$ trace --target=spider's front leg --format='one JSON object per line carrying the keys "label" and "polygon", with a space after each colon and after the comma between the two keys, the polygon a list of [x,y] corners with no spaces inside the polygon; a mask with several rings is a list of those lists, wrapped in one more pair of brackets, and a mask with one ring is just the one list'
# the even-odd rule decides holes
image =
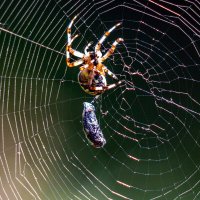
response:
{"label": "spider's front leg", "polygon": [[102,44],[105,40],[110,34],[114,29],[121,25],[121,23],[119,23],[117,24],[111,28],[106,32],[95,46],[95,50],[96,54],[100,57],[102,57],[102,54],[100,50]]}
{"label": "spider's front leg", "polygon": [[89,48],[93,43],[94,42],[89,42],[85,48],[84,51],[85,55],[88,55],[89,56],[88,50]]}
{"label": "spider's front leg", "polygon": [[[78,16],[75,16],[70,23],[67,29],[67,34],[68,42],[66,48],[66,60],[68,67],[72,67],[77,66],[83,63],[83,60],[84,54],[80,52],[73,49],[72,49],[71,45],[74,40],[74,39],[78,37],[78,35],[75,35],[72,39],[71,36],[71,28],[74,22],[77,17]],[[82,59],[78,59],[80,60],[74,62],[70,62],[70,53],[75,56],[80,58]]]}
{"label": "spider's front leg", "polygon": [[119,38],[116,40],[115,41],[112,45],[111,47],[101,59],[100,57],[100,62],[104,62],[109,56],[113,54],[116,48],[116,47],[119,43],[125,41],[121,38]]}

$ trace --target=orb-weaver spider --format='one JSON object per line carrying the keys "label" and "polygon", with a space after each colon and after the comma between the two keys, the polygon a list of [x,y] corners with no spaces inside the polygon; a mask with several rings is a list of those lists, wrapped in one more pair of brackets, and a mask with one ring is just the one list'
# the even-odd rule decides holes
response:
{"label": "orb-weaver spider", "polygon": [[[107,90],[111,89],[122,83],[122,81],[117,81],[119,82],[109,85],[107,85],[106,77],[106,74],[110,75],[114,79],[118,80],[117,76],[109,70],[106,66],[102,64],[109,56],[113,54],[119,42],[121,42],[124,40],[122,38],[118,38],[112,45],[110,49],[102,56],[102,54],[100,50],[101,46],[104,41],[113,30],[121,24],[122,23],[119,23],[114,26],[105,33],[98,42],[95,46],[95,50],[93,51],[88,51],[88,50],[92,43],[91,42],[85,47],[84,54],[78,51],[73,49],[71,46],[74,39],[78,37],[78,34],[71,38],[71,28],[77,16],[75,16],[69,24],[67,29],[67,33],[68,41],[66,48],[66,62],[68,67],[74,67],[83,64],[80,68],[80,71],[78,75],[78,80],[80,85],[85,92],[92,95],[98,95],[102,93]],[[70,62],[70,54],[71,54],[81,59],[78,60],[73,62]]]}

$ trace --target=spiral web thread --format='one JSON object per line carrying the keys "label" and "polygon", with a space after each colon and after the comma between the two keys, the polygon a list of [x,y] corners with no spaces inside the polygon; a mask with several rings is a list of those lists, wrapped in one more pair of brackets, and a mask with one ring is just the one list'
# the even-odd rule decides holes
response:
{"label": "spiral web thread", "polygon": [[[60,0],[40,1],[4,0],[0,6],[0,130],[0,199],[149,199],[200,199],[200,161],[198,155],[200,151],[200,97],[199,93],[200,81],[200,18],[200,4],[197,0],[191,1],[138,0],[126,1],[109,1],[105,0],[89,1],[85,0],[69,1]],[[70,69],[66,68],[65,60],[66,28],[71,18],[79,14],[72,28],[72,34],[80,33],[79,37],[74,41],[73,48],[83,52],[84,47],[91,41],[97,42],[105,31],[117,23],[122,21],[122,25],[107,38],[102,47],[102,52],[105,53],[116,38],[120,37],[124,38],[124,43],[119,45],[113,55],[104,64],[124,82],[114,89],[104,93],[95,105],[99,122],[107,142],[103,149],[96,149],[91,146],[86,139],[82,128],[81,118],[84,101],[91,102],[93,98],[82,91],[77,81],[78,67]],[[108,77],[108,83],[114,83],[112,79]]]}

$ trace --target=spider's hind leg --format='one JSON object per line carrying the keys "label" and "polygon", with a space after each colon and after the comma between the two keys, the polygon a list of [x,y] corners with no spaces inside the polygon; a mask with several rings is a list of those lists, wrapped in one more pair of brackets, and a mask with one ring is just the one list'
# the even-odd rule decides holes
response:
{"label": "spider's hind leg", "polygon": [[122,84],[123,81],[117,81],[119,82],[108,85],[105,87],[104,86],[104,90],[109,90],[114,88],[121,84]]}
{"label": "spider's hind leg", "polygon": [[105,67],[104,71],[111,77],[116,80],[118,80],[117,76],[106,67]]}
{"label": "spider's hind leg", "polygon": [[121,84],[122,84],[123,81],[117,81],[119,82],[115,83],[105,86],[96,87],[90,86],[89,89],[93,91],[104,91],[112,89],[116,87]]}
{"label": "spider's hind leg", "polygon": [[72,38],[71,37],[71,28],[74,22],[77,17],[78,16],[75,16],[70,23],[67,28],[67,34],[68,42],[66,48],[66,55],[67,59],[70,59],[70,53],[75,56],[81,58],[85,57],[84,56],[84,54],[80,52],[73,49],[72,49],[71,45],[73,41],[78,35],[77,35]]}

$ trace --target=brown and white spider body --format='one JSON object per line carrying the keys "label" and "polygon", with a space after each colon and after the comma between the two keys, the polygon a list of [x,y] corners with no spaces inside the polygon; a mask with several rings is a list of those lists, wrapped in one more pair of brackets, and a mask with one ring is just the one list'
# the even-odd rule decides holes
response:
{"label": "brown and white spider body", "polygon": [[[73,67],[81,65],[80,67],[80,71],[78,75],[78,80],[80,85],[85,92],[92,95],[97,95],[102,93],[106,90],[112,89],[113,88],[122,83],[122,81],[117,81],[119,82],[109,85],[107,85],[106,76],[106,74],[117,80],[118,80],[117,76],[108,69],[103,63],[109,56],[113,54],[119,42],[121,42],[124,40],[121,38],[117,38],[119,39],[115,40],[111,47],[105,54],[106,55],[102,55],[101,50],[101,46],[104,41],[113,30],[121,24],[119,23],[117,24],[107,31],[101,38],[95,46],[95,47],[94,51],[90,52],[88,50],[92,43],[89,43],[85,48],[84,53],[82,53],[76,50],[72,49],[71,45],[72,45],[73,40],[79,36],[77,35],[71,38],[71,28],[77,16],[75,16],[70,23],[67,29],[67,33],[68,41],[66,48],[66,62],[68,67]],[[70,54],[71,54],[81,59],[78,60],[73,62],[70,61],[70,60]]]}

